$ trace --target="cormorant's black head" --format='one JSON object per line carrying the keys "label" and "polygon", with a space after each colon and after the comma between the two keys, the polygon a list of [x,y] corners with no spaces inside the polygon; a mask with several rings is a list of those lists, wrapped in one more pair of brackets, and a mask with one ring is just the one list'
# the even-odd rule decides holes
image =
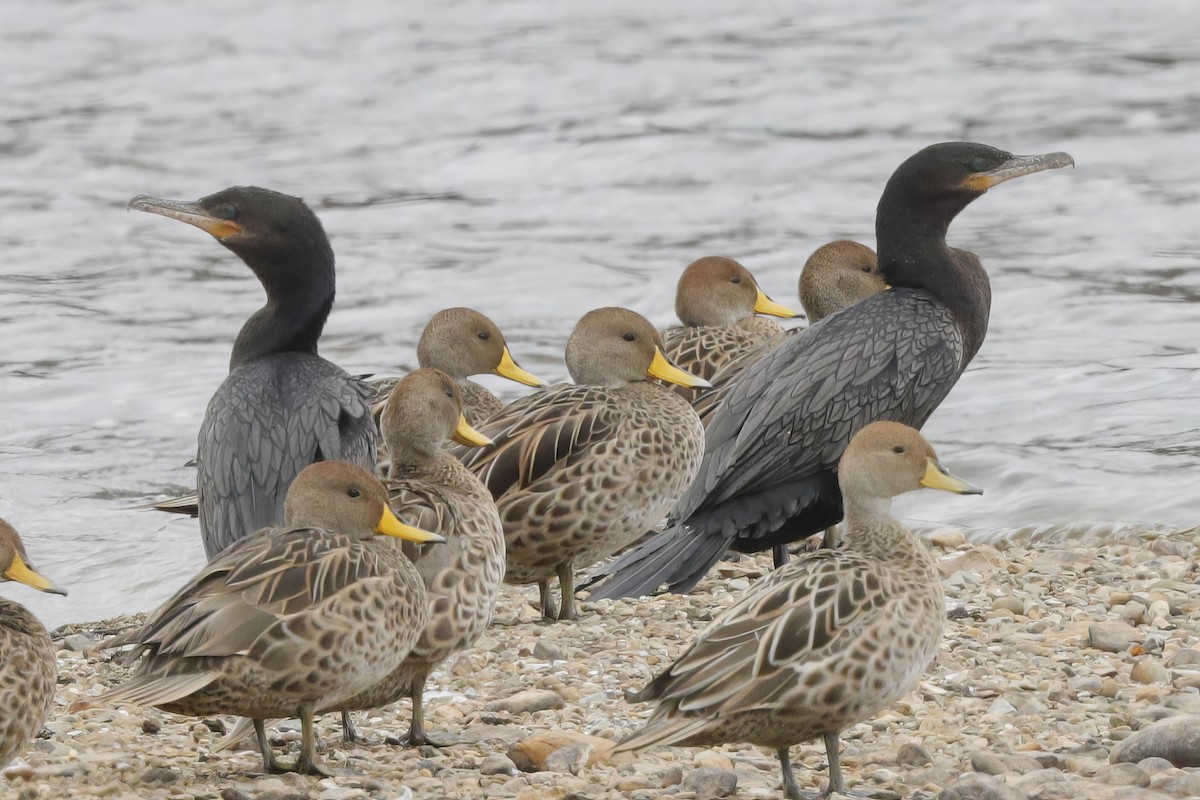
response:
{"label": "cormorant's black head", "polygon": [[294,272],[299,267],[316,263],[326,266],[332,277],[333,253],[320,221],[302,199],[259,187],[230,187],[194,202],[170,200],[141,195],[130,200],[128,208],[162,215],[188,223],[208,232],[247,263],[271,290],[273,282],[303,278]]}
{"label": "cormorant's black head", "polygon": [[1019,156],[986,145],[966,142],[949,142],[929,146],[910,157],[894,172],[886,187],[880,202],[881,213],[889,203],[901,202],[910,206],[920,206],[921,211],[946,225],[970,202],[997,184],[1024,175],[1075,164],[1067,153],[1058,152],[1041,155]]}
{"label": "cormorant's black head", "polygon": [[907,159],[892,175],[880,200],[876,218],[876,235],[880,272],[890,286],[926,290],[942,301],[956,317],[964,338],[964,358],[969,362],[982,342],[986,332],[991,296],[989,280],[977,256],[967,251],[948,247],[945,240],[948,226],[964,207],[995,185],[1019,176],[1075,164],[1068,154],[1060,152],[1022,157],[978,143],[953,142],[931,145]]}

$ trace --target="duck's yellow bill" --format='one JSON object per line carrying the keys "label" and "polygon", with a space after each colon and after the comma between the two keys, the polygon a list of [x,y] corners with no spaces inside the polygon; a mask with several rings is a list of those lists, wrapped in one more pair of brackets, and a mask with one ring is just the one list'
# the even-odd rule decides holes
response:
{"label": "duck's yellow bill", "polygon": [[438,543],[446,541],[444,537],[436,534],[413,527],[401,522],[394,514],[390,508],[385,505],[382,516],[374,529],[375,533],[399,538],[418,543]]}
{"label": "duck's yellow bill", "polygon": [[800,315],[799,313],[771,300],[761,289],[757,289],[757,298],[753,309],[756,313],[761,314],[784,318],[794,318]]}
{"label": "duck's yellow bill", "polygon": [[457,425],[452,435],[452,439],[459,444],[478,447],[492,445],[493,441],[489,438],[478,431],[469,424],[464,416],[460,415]]}
{"label": "duck's yellow bill", "polygon": [[498,375],[528,386],[539,387],[548,385],[546,381],[521,368],[512,357],[508,348],[504,347],[499,365],[493,370],[493,374]]}
{"label": "duck's yellow bill", "polygon": [[67,592],[31,568],[24,560],[19,552],[14,552],[11,566],[2,574],[7,578],[24,584],[44,592],[66,596]]}
{"label": "duck's yellow bill", "polygon": [[923,487],[947,491],[960,494],[972,494],[981,495],[983,490],[953,475],[943,467],[935,459],[929,458],[927,462],[927,469],[919,484]]}
{"label": "duck's yellow bill", "polygon": [[662,353],[660,349],[656,346],[654,358],[646,373],[651,377],[689,388],[711,388],[711,383],[699,377],[685,371],[670,362]]}

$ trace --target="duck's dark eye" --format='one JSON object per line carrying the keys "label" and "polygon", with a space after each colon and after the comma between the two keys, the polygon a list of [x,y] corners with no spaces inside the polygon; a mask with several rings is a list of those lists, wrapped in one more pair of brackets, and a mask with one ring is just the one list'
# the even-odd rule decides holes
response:
{"label": "duck's dark eye", "polygon": [[623,335],[623,339],[628,342],[634,342],[637,338],[637,334],[630,332],[628,332]]}
{"label": "duck's dark eye", "polygon": [[352,498],[356,498],[360,497],[361,493],[358,488],[352,488],[347,491],[347,495]]}
{"label": "duck's dark eye", "polygon": [[479,331],[476,336],[481,340],[487,340],[490,338],[490,334],[486,331]]}
{"label": "duck's dark eye", "polygon": [[735,276],[730,279],[730,283],[735,284],[740,284],[742,280],[740,276]]}
{"label": "duck's dark eye", "polygon": [[861,269],[862,272],[867,273],[871,273],[873,268],[871,266],[867,265],[863,265]]}
{"label": "duck's dark eye", "polygon": [[445,390],[445,395],[449,398],[453,399],[453,392],[450,388]]}
{"label": "duck's dark eye", "polygon": [[980,157],[975,157],[968,163],[968,169],[973,173],[983,172],[987,168],[987,164],[984,158]]}
{"label": "duck's dark eye", "polygon": [[892,448],[893,453],[902,454],[907,450],[903,445],[897,445]]}
{"label": "duck's dark eye", "polygon": [[216,218],[227,220],[232,220],[236,219],[238,212],[237,207],[230,203],[222,203],[215,208],[212,213]]}

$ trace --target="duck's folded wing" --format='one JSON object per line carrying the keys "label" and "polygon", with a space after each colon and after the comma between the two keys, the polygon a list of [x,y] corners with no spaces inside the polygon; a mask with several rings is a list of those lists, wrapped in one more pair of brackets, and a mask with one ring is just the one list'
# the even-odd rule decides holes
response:
{"label": "duck's folded wing", "polygon": [[105,643],[106,648],[135,643],[135,653],[148,650],[151,654],[184,657],[228,656],[247,652],[260,635],[281,620],[318,606],[356,581],[380,575],[380,565],[370,553],[342,536],[306,528],[287,531],[260,531],[223,552],[180,591],[157,610],[142,628]]}
{"label": "duck's folded wing", "polygon": [[802,684],[810,670],[825,668],[825,661],[847,645],[841,638],[847,630],[882,608],[897,590],[872,562],[854,554],[836,551],[822,551],[771,573],[713,622],[683,656],[639,693],[638,700],[660,700],[660,707],[670,713],[713,715],[766,707],[779,703],[796,686]]}
{"label": "duck's folded wing", "polygon": [[404,553],[417,567],[423,579],[457,559],[463,545],[456,533],[460,529],[453,502],[445,496],[443,488],[432,482],[394,479],[388,483],[390,506],[398,518],[405,523],[423,530],[439,534],[446,538],[446,542],[422,544],[406,541],[400,542]]}
{"label": "duck's folded wing", "polygon": [[663,332],[665,349],[664,353],[670,361],[691,374],[706,380],[711,379],[721,366],[734,356],[737,350],[744,347],[745,334],[734,326],[715,326],[699,328],[676,328]]}
{"label": "duck's folded wing", "polygon": [[493,497],[498,499],[510,490],[536,488],[540,481],[551,480],[557,464],[570,463],[592,446],[611,439],[615,435],[618,418],[611,410],[611,395],[605,388],[584,386],[555,386],[544,392],[526,397],[506,407],[482,426],[480,431],[494,441],[494,446],[483,448],[455,448],[455,454],[485,485]]}

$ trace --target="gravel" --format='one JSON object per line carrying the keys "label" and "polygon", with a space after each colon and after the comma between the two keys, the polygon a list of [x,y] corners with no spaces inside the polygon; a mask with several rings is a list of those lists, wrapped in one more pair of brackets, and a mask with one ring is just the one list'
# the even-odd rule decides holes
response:
{"label": "gravel", "polygon": [[[456,798],[634,800],[699,797],[778,798],[781,784],[774,753],[738,742],[719,748],[660,748],[612,757],[612,743],[637,728],[650,709],[623,700],[681,653],[694,634],[735,598],[728,587],[748,585],[770,569],[769,555],[726,562],[693,595],[581,604],[581,620],[542,625],[532,587],[504,587],[494,624],[476,648],[451,658],[433,675],[426,697],[426,724],[433,739],[452,742],[448,747],[411,749],[389,744],[408,731],[408,703],[357,716],[365,742],[342,743],[336,714],[318,720],[323,759],[336,773],[330,778],[264,775],[254,748],[209,754],[233,720],[183,718],[153,709],[99,708],[67,715],[67,705],[124,681],[130,669],[105,655],[85,655],[89,644],[139,621],[137,616],[65,627],[55,632],[61,678],[47,730],[0,778],[0,796],[36,799],[142,797],[160,800]],[[1134,531],[1067,543],[1019,535],[995,545],[972,544],[945,528],[937,533],[950,614],[940,657],[913,696],[842,735],[842,763],[848,789],[858,798],[1185,798],[1200,794],[1200,751],[1194,734],[1200,724],[1200,589],[1197,560],[1200,528],[1174,532]],[[823,745],[809,741],[790,753],[801,788],[814,793],[827,781]],[[284,723],[272,731],[278,757],[294,758],[301,739],[296,725]]]}

